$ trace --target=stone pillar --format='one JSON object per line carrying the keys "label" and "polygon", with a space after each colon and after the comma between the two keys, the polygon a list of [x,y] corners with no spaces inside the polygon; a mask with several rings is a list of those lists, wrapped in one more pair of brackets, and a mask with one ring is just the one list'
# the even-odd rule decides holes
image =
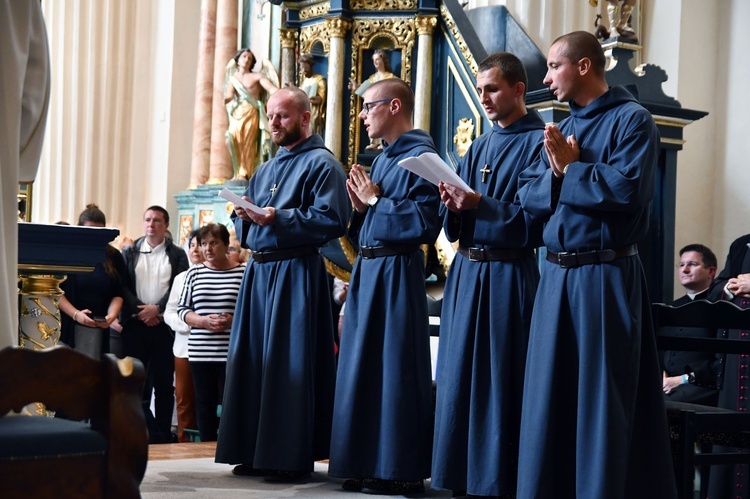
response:
{"label": "stone pillar", "polygon": [[233,167],[229,150],[226,144],[225,133],[228,128],[228,118],[224,102],[224,83],[226,66],[237,50],[237,40],[239,12],[236,0],[218,0],[216,18],[216,45],[214,55],[212,112],[211,119],[211,133],[209,175],[208,184],[220,184],[234,176]]}
{"label": "stone pillar", "polygon": [[326,27],[330,40],[330,50],[328,60],[328,72],[327,76],[328,88],[328,96],[326,104],[325,144],[340,161],[342,157],[342,129],[343,107],[344,98],[343,93],[345,76],[343,71],[344,65],[344,40],[346,33],[351,29],[352,23],[340,18],[327,18]]}
{"label": "stone pillar", "polygon": [[201,7],[201,20],[199,36],[198,65],[196,81],[192,152],[190,183],[190,188],[203,184],[209,179],[210,146],[211,142],[211,118],[212,112],[214,55],[216,43],[216,16],[217,0],[202,0]]}
{"label": "stone pillar", "polygon": [[281,85],[282,89],[286,84],[297,86],[295,75],[296,71],[295,48],[297,44],[298,34],[297,29],[288,29],[282,28],[280,30],[282,54],[281,61],[282,66],[281,71]]}
{"label": "stone pillar", "polygon": [[415,90],[415,107],[414,126],[429,133],[432,84],[433,46],[433,34],[434,30],[437,25],[437,16],[432,16],[416,15],[416,23],[418,38],[418,49]]}

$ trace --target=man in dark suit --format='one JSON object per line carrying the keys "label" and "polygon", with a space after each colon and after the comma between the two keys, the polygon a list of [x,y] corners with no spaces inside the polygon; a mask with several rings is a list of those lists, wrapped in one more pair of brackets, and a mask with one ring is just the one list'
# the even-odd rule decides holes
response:
{"label": "man in dark suit", "polygon": [[[724,269],[719,273],[711,287],[710,300],[727,300],[744,309],[750,308],[750,233],[736,239],[730,246]],[[746,396],[750,389],[750,363],[745,355],[730,355],[722,354],[718,382],[721,389],[717,407],[743,412],[750,410],[750,397]],[[708,497],[746,497],[750,484],[750,467],[746,464],[712,467]],[[733,330],[719,329],[718,337],[736,340],[740,339],[750,341],[750,330]],[[715,445],[714,452],[733,452],[737,450]]]}
{"label": "man in dark suit", "polygon": [[[716,387],[715,357],[714,353],[675,351],[671,350],[662,352],[661,359],[663,374],[663,389],[666,400],[716,406],[718,398],[718,391]],[[715,254],[706,246],[699,244],[692,244],[680,249],[679,273],[681,283],[687,293],[673,302],[674,306],[684,305],[694,300],[705,300],[708,296],[708,292],[717,270],[717,260]],[[711,329],[684,327],[669,328],[671,335],[695,337],[715,337],[715,331]]]}

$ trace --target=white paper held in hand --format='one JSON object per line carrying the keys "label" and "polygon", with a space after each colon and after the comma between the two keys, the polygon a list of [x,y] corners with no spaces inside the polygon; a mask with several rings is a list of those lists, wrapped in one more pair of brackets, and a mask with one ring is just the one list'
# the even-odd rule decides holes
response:
{"label": "white paper held in hand", "polygon": [[419,156],[406,158],[398,162],[398,165],[434,184],[438,185],[440,181],[452,185],[468,192],[474,192],[442,158],[436,153],[429,152],[424,153]]}
{"label": "white paper held in hand", "polygon": [[247,201],[234,193],[227,188],[223,188],[219,193],[218,192],[219,196],[225,199],[246,210],[251,211],[258,214],[265,215],[269,213],[267,210]]}

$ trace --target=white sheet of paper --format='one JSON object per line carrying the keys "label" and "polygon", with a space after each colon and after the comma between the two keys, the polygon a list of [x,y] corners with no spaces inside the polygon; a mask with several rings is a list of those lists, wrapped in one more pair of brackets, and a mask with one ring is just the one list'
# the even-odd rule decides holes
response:
{"label": "white sheet of paper", "polygon": [[416,157],[410,157],[399,161],[398,165],[416,174],[434,184],[438,185],[440,181],[452,185],[468,192],[474,192],[442,158],[437,153],[425,153]]}
{"label": "white sheet of paper", "polygon": [[227,188],[224,188],[218,193],[220,197],[235,204],[235,205],[258,214],[264,215],[268,214],[268,210],[267,210],[245,200],[231,191]]}

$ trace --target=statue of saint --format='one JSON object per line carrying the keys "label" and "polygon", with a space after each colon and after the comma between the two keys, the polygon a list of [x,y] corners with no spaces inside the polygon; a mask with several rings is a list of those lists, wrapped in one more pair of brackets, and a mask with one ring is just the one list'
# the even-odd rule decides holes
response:
{"label": "statue of saint", "polygon": [[[636,44],[638,40],[635,32],[628,23],[634,8],[637,0],[607,0],[607,14],[609,26],[608,28],[602,23],[597,22],[595,35],[598,39],[605,40],[613,36],[619,36],[632,39]],[[590,5],[598,8],[598,0],[589,0]],[[618,8],[618,3],[621,4]]]}
{"label": "statue of saint", "polygon": [[226,133],[227,143],[230,151],[236,179],[248,179],[263,160],[270,158],[271,150],[270,133],[268,129],[264,98],[278,90],[279,85],[277,73],[271,62],[267,59],[262,62],[263,72],[253,72],[252,69],[257,61],[254,55],[247,47],[239,50],[227,66],[224,88],[224,99],[229,118],[229,126]]}
{"label": "statue of saint", "polygon": [[[393,74],[387,55],[384,50],[378,49],[373,52],[372,59],[376,72],[357,86],[355,81],[351,77],[349,83],[349,89],[355,92],[358,96],[363,97],[366,90],[374,83],[381,80],[398,77]],[[370,143],[365,149],[369,151],[383,148],[380,139],[371,139]]]}
{"label": "statue of saint", "polygon": [[311,106],[311,117],[310,124],[312,133],[323,136],[325,128],[326,94],[327,93],[326,80],[322,75],[313,72],[314,57],[308,53],[300,56],[299,61],[304,78],[299,86],[308,96]]}

